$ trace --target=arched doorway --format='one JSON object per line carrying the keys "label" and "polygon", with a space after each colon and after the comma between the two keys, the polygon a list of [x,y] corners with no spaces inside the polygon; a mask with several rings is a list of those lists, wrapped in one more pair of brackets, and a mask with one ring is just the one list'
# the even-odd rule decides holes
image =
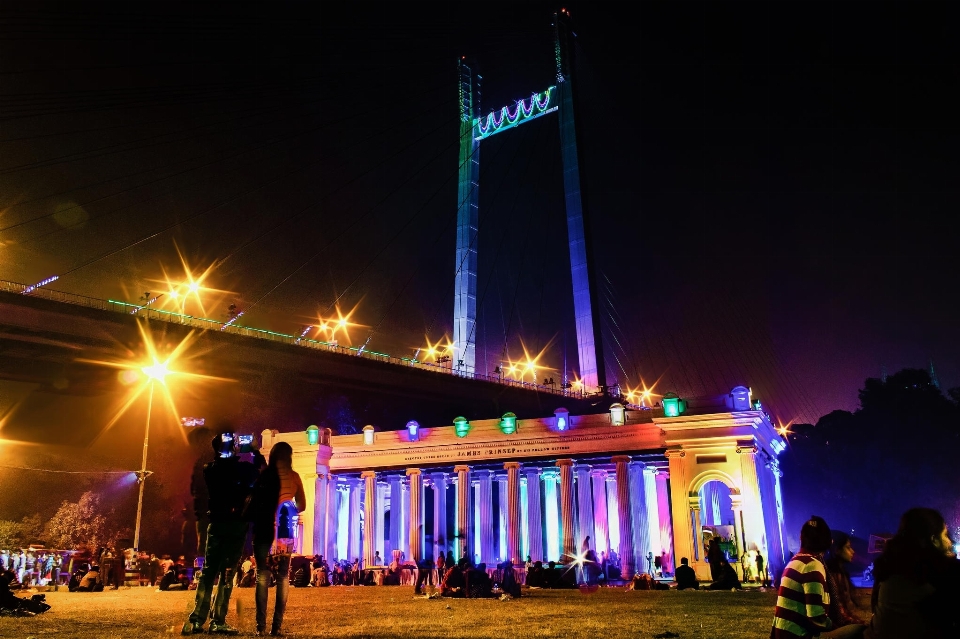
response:
{"label": "arched doorway", "polygon": [[735,514],[732,507],[731,490],[726,484],[718,479],[713,479],[703,484],[699,489],[700,515],[700,542],[706,559],[711,565],[711,578],[717,578],[713,573],[716,560],[722,557],[733,566],[737,566],[741,552],[737,539],[735,520]]}

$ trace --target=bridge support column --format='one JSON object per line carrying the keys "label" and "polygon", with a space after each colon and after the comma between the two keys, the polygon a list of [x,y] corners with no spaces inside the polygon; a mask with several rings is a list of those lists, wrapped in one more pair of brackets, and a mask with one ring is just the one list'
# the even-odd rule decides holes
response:
{"label": "bridge support column", "polygon": [[465,557],[470,558],[472,554],[471,545],[473,537],[470,533],[471,523],[470,519],[471,502],[470,498],[471,486],[470,467],[466,465],[456,465],[453,470],[457,473],[457,511],[456,550],[457,558]]}
{"label": "bridge support column", "polygon": [[378,533],[376,524],[377,512],[377,476],[375,471],[365,471],[360,475],[364,482],[364,502],[363,547],[362,564],[364,568],[373,566],[376,548],[376,541]]}
{"label": "bridge support column", "polygon": [[527,480],[527,507],[528,529],[528,553],[534,562],[544,559],[543,531],[541,512],[540,468],[529,468],[524,470]]}
{"label": "bridge support column", "polygon": [[409,531],[409,558],[415,562],[420,562],[423,558],[423,533],[422,474],[419,468],[413,468],[406,471],[409,481],[410,508]]}
{"label": "bridge support column", "polygon": [[630,493],[629,465],[631,458],[625,455],[612,456],[612,460],[616,465],[616,488],[620,541],[618,551],[620,556],[621,574],[621,579],[632,579],[635,570],[633,544]]}
{"label": "bridge support column", "polygon": [[505,560],[509,560],[516,565],[520,565],[524,562],[521,553],[521,536],[520,532],[521,518],[520,495],[520,462],[508,462],[503,465],[507,471],[506,493],[507,517],[507,546]]}
{"label": "bridge support column", "polygon": [[562,459],[555,462],[560,469],[560,482],[561,540],[562,540],[560,561],[565,564],[571,562],[576,554],[575,535],[574,493],[573,480],[573,459]]}
{"label": "bridge support column", "polygon": [[595,546],[598,556],[601,552],[609,554],[610,545],[609,544],[608,517],[606,495],[606,489],[607,471],[600,469],[592,469],[589,474],[593,485],[593,505],[595,541]]}

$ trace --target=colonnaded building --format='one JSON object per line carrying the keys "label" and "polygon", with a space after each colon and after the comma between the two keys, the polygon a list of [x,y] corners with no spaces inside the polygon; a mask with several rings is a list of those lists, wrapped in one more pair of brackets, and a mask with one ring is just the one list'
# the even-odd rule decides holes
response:
{"label": "colonnaded building", "polygon": [[294,469],[303,477],[308,507],[298,515],[291,503],[289,514],[300,554],[361,561],[366,566],[374,565],[376,552],[387,561],[399,550],[408,562],[449,551],[492,566],[508,558],[521,565],[526,558],[568,564],[587,547],[620,560],[622,575],[653,571],[653,557],[660,556],[667,574],[685,556],[702,580],[710,577],[705,540],[720,536],[732,557],[761,552],[774,575],[784,566],[783,515],[777,457],[786,444],[758,403],[752,404],[747,388],[737,386],[728,396],[688,402],[667,395],[659,408],[632,408],[614,404],[603,414],[572,415],[560,407],[549,417],[518,419],[511,412],[498,419],[469,422],[460,416],[449,426],[423,429],[413,420],[402,430],[379,431],[367,425],[362,434],[337,436],[313,426],[302,432],[263,431],[263,452],[282,440],[294,447]]}

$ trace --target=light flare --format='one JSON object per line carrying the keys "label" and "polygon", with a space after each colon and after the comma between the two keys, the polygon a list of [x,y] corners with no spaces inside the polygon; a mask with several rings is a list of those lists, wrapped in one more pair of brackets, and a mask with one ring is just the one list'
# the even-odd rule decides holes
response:
{"label": "light flare", "polygon": [[[161,353],[149,330],[149,324],[138,319],[138,327],[141,335],[145,356],[139,360],[131,361],[108,361],[79,359],[75,361],[118,369],[120,381],[130,387],[119,408],[101,430],[94,443],[100,440],[123,416],[147,390],[158,391],[163,404],[167,407],[167,414],[170,424],[180,425],[180,412],[177,408],[174,399],[174,393],[182,382],[196,383],[221,382],[230,382],[235,380],[185,371],[185,366],[191,358],[186,355],[196,338],[196,332],[192,331],[168,352]],[[178,430],[186,443],[186,433],[181,427]]]}

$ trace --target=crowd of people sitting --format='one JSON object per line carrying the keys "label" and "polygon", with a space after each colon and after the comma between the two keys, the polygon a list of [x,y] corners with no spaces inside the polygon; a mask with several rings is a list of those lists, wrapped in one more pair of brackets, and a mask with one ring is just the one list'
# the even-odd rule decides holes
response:
{"label": "crowd of people sitting", "polygon": [[8,588],[12,590],[48,587],[54,590],[65,587],[72,592],[95,592],[110,588],[117,589],[121,586],[133,582],[141,586],[155,586],[162,590],[189,589],[192,580],[193,566],[189,565],[182,555],[175,559],[168,555],[159,556],[144,552],[136,553],[130,548],[124,549],[116,547],[99,547],[94,553],[86,549],[68,551],[50,550],[34,547],[12,550],[0,549],[0,573],[5,574]]}

